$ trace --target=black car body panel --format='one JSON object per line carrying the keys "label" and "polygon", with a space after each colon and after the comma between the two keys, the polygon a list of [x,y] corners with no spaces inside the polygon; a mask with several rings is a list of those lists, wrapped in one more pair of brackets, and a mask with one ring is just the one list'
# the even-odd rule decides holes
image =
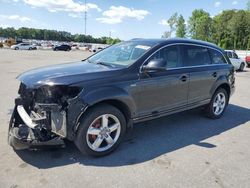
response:
{"label": "black car body panel", "polygon": [[[50,83],[54,85],[69,85],[74,84],[88,80],[99,79],[112,76],[112,74],[114,74],[113,76],[116,76],[114,71],[110,72],[107,74],[105,73],[111,69],[101,65],[88,63],[87,62],[83,62],[79,62],[64,64],[62,64],[35,69],[25,72],[17,77],[17,79],[24,83],[27,87],[32,88],[36,88],[46,84],[49,85]],[[102,74],[99,73],[101,72]],[[120,73],[115,73],[118,74]]]}
{"label": "black car body panel", "polygon": [[[128,126],[133,122],[138,122],[145,121],[208,104],[217,88],[222,86],[226,88],[231,95],[234,90],[234,71],[233,67],[224,55],[224,51],[212,44],[200,41],[180,39],[169,39],[171,40],[159,39],[155,40],[135,39],[135,40],[153,44],[151,48],[132,64],[126,67],[116,67],[93,63],[87,61],[46,67],[32,70],[22,74],[17,78],[22,82],[19,91],[20,96],[16,101],[15,109],[12,116],[10,126],[10,144],[18,149],[16,142],[29,143],[28,145],[45,143],[51,140],[58,140],[58,138],[73,140],[81,119],[87,110],[96,104],[104,102],[115,106],[121,110],[127,119]],[[182,45],[200,46],[217,52],[224,58],[225,64],[212,64],[197,66],[185,66],[174,68],[170,68],[163,71],[144,72],[143,67],[154,54],[168,46],[178,46],[178,57],[182,55]],[[25,130],[25,124],[31,123],[23,119],[28,113],[34,124],[29,125],[37,127],[32,130],[33,139],[27,141],[27,136],[30,129]],[[23,135],[19,135],[20,127],[24,127]],[[178,58],[182,63],[185,62],[185,58]]]}

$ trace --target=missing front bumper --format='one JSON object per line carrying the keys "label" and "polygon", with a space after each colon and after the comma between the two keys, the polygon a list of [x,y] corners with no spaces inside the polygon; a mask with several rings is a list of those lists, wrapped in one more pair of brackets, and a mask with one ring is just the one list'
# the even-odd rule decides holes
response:
{"label": "missing front bumper", "polygon": [[66,112],[60,110],[57,104],[51,104],[47,105],[43,104],[37,106],[42,110],[45,109],[44,113],[37,113],[32,110],[29,114],[25,109],[25,107],[21,104],[16,104],[14,111],[11,118],[9,126],[9,130],[8,141],[11,146],[17,150],[25,149],[30,148],[36,148],[42,146],[63,146],[64,144],[63,139],[67,137],[66,120]]}

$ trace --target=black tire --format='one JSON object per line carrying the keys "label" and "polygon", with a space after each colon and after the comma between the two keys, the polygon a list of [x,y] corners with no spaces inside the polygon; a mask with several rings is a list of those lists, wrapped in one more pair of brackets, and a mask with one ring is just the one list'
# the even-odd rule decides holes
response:
{"label": "black tire", "polygon": [[19,48],[17,47],[15,47],[15,50],[19,50]]}
{"label": "black tire", "polygon": [[31,46],[29,49],[30,50],[32,50]]}
{"label": "black tire", "polygon": [[[91,155],[89,156],[99,157],[104,156],[109,154],[117,148],[123,139],[126,131],[126,121],[124,116],[121,111],[116,108],[113,106],[105,104],[101,104],[89,109],[86,113],[81,119],[81,120],[77,133],[75,140],[74,139],[75,144],[80,151],[85,155]],[[109,114],[113,115],[118,118],[119,122],[120,122],[121,128],[120,134],[117,141],[115,142],[113,146],[105,151],[95,151],[88,146],[86,135],[87,137],[87,132],[89,128],[89,127],[95,119],[104,114]]]}
{"label": "black tire", "polygon": [[[205,111],[205,115],[209,118],[213,119],[217,119],[221,118],[221,117],[224,113],[228,105],[229,99],[229,95],[225,89],[221,88],[217,89],[212,98],[209,104],[206,106]],[[215,114],[213,104],[214,106],[214,102],[216,97],[219,93],[223,93],[224,94],[226,99],[225,101],[226,103],[224,108],[222,112],[218,115]]]}
{"label": "black tire", "polygon": [[244,71],[245,65],[242,61],[239,71],[240,69],[241,72]]}

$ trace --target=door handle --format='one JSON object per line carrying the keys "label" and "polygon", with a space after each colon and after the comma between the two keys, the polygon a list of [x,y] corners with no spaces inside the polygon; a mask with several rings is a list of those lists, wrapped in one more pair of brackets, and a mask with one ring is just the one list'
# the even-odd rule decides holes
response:
{"label": "door handle", "polygon": [[211,75],[215,78],[217,77],[217,72],[215,72]]}
{"label": "door handle", "polygon": [[182,75],[180,78],[180,79],[182,82],[186,82],[188,80],[188,76],[186,75]]}

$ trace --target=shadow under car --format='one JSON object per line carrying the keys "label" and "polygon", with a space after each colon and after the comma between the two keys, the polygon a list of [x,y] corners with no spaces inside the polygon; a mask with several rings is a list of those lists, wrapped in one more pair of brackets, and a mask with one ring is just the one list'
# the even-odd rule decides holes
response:
{"label": "shadow under car", "polygon": [[218,147],[217,146],[203,141],[250,121],[250,109],[249,109],[234,105],[229,105],[222,118],[217,120],[212,120],[205,117],[200,114],[199,109],[195,109],[144,123],[134,125],[134,129],[131,138],[127,138],[115,152],[107,156],[99,158],[95,158],[84,156],[80,153],[73,143],[66,143],[66,148],[56,148],[34,151],[27,150],[21,151],[16,151],[20,158],[27,163],[38,168],[44,169],[68,165],[75,163],[77,163],[88,166],[113,167],[136,164],[145,162],[166,154],[193,144],[201,147],[210,148]]}

